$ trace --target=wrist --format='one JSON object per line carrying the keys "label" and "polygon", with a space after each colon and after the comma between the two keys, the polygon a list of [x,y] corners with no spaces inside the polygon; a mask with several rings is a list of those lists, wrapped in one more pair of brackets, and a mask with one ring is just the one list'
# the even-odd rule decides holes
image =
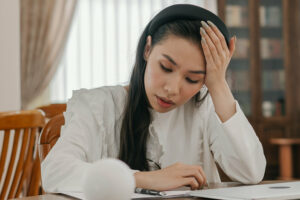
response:
{"label": "wrist", "polygon": [[218,81],[214,81],[214,83],[209,85],[208,87],[207,85],[208,91],[209,89],[210,94],[217,93],[221,93],[219,92],[225,91],[229,89],[229,87],[226,80],[224,79]]}
{"label": "wrist", "polygon": [[215,109],[215,111],[219,117],[222,122],[224,122],[226,121],[232,116],[236,113],[235,105],[235,101],[230,89],[226,81],[221,81],[217,83],[213,86],[214,87],[209,88],[209,90]]}
{"label": "wrist", "polygon": [[134,173],[135,183],[136,181],[136,187],[143,188],[144,188],[148,189],[151,184],[151,176],[148,176],[150,175],[148,174],[152,172],[144,172],[138,171],[139,172]]}

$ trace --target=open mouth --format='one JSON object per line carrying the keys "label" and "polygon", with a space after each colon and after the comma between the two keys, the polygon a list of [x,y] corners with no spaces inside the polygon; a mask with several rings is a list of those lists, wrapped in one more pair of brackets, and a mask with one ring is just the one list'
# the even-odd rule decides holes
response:
{"label": "open mouth", "polygon": [[158,104],[162,107],[166,108],[170,107],[175,104],[173,101],[166,99],[162,97],[156,96]]}

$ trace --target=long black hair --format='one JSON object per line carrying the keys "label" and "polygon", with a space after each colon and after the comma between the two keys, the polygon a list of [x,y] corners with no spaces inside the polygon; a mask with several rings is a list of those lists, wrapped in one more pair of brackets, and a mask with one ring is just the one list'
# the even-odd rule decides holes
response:
{"label": "long black hair", "polygon": [[[149,133],[148,129],[151,122],[151,115],[148,107],[150,106],[146,95],[144,83],[144,77],[146,65],[146,61],[144,59],[144,50],[146,43],[146,39],[148,35],[147,31],[148,25],[143,32],[139,40],[136,55],[134,67],[131,76],[130,80],[128,96],[124,111],[120,137],[120,142],[119,159],[126,163],[133,169],[144,171],[148,171],[149,168],[146,156],[147,146],[147,141]],[[176,20],[160,26],[154,34],[152,34],[152,38],[151,49],[158,43],[166,39],[169,35],[173,35],[184,38],[198,44],[201,49],[201,36],[199,32],[201,24],[199,20]],[[199,102],[206,97],[207,92],[201,100],[199,91],[193,98],[195,99],[195,103]]]}

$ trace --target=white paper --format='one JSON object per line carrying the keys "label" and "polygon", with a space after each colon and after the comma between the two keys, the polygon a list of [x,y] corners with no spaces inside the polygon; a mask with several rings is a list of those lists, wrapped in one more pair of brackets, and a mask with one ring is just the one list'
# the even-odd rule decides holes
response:
{"label": "white paper", "polygon": [[[189,190],[185,190],[183,191],[165,191],[166,195],[162,196],[156,196],[152,195],[140,194],[135,193],[132,195],[131,199],[148,198],[164,198],[181,197],[188,196],[188,193],[192,192]],[[64,192],[63,194],[74,197],[79,199],[86,200],[86,199],[83,193],[68,192]]]}
{"label": "white paper", "polygon": [[[300,199],[300,181],[296,181],[294,182],[286,182],[282,183],[266,184],[246,186],[230,187],[214,189],[208,189],[193,191],[188,190],[170,191],[165,191],[167,195],[162,197],[165,198],[191,196],[209,198],[229,200],[251,200],[249,199],[258,200],[265,200],[270,199],[274,200],[289,199]],[[134,193],[132,196],[132,199],[147,198],[163,198],[160,196],[155,196],[151,195],[139,194]],[[68,192],[63,194],[65,194],[79,199],[86,200],[86,199],[83,193]]]}
{"label": "white paper", "polygon": [[201,190],[194,191],[190,192],[190,196],[209,198],[229,200],[249,200],[251,199],[258,200],[273,199],[271,200],[290,199],[300,199],[300,181],[296,181],[294,182],[289,182],[270,184],[266,184],[246,186],[233,187],[213,189]]}

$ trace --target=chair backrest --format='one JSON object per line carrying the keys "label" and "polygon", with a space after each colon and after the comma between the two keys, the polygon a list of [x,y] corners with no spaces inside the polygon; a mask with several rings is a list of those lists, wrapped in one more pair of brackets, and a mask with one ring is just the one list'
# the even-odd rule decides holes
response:
{"label": "chair backrest", "polygon": [[[41,110],[44,114],[46,118],[46,123],[50,120],[56,116],[61,114],[66,111],[66,104],[64,103],[60,103],[62,104],[51,104],[43,106],[38,107],[37,109]],[[44,158],[44,156],[42,160],[39,159],[41,158],[39,157],[34,164],[35,173],[33,173],[31,178],[32,182],[36,184],[30,188],[32,188],[36,190],[37,187],[39,189],[36,191],[30,191],[31,193],[35,193],[39,191],[39,194],[43,194],[45,193],[42,188],[41,185],[41,172],[40,165]],[[42,151],[43,147],[45,147],[48,145],[40,145],[39,143],[38,147],[39,155],[43,155],[45,153],[39,153]],[[50,150],[50,149],[45,152],[47,152],[45,157]],[[45,128],[47,129],[43,129],[43,130],[47,130],[50,128]],[[40,146],[42,146],[41,148],[40,150]],[[43,141],[45,140],[43,139],[42,139]]]}
{"label": "chair backrest", "polygon": [[43,106],[41,106],[36,109],[38,109],[42,110],[45,114],[46,118],[50,119],[66,111],[66,104],[64,103],[60,104],[51,104]]}
{"label": "chair backrest", "polygon": [[39,153],[40,161],[42,162],[49,152],[56,142],[60,136],[61,126],[64,125],[65,122],[63,114],[59,114],[48,121],[48,122],[44,128],[40,136],[38,148],[39,149]]}
{"label": "chair backrest", "polygon": [[0,147],[1,151],[0,158],[0,183],[2,183],[2,188],[0,184],[0,199],[14,198],[22,196],[33,195],[37,194],[28,194],[31,186],[30,179],[33,168],[33,164],[38,157],[37,153],[36,144],[40,131],[45,124],[45,119],[43,114],[37,110],[32,110],[30,111],[6,112],[0,113]]}

